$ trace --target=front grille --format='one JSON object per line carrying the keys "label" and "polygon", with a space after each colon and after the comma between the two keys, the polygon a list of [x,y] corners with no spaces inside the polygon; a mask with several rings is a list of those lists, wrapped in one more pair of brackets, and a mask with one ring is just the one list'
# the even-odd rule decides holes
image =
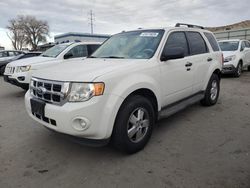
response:
{"label": "front grille", "polygon": [[66,101],[69,89],[69,82],[63,82],[47,80],[35,78],[32,78],[31,80],[30,87],[30,91],[33,97],[39,98],[40,99],[46,102],[58,105],[63,105]]}

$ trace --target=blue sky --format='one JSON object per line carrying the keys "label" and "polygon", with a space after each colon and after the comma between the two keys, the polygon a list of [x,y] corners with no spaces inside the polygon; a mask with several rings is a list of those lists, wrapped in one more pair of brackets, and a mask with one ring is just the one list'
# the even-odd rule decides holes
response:
{"label": "blue sky", "polygon": [[95,15],[94,33],[113,34],[125,30],[135,29],[136,28],[173,26],[177,22],[193,23],[205,26],[218,26],[235,23],[241,21],[250,19],[250,5],[249,0],[239,0],[237,1],[227,0],[220,1],[216,0],[149,0],[127,0],[125,1],[109,0],[52,0],[48,1],[40,0],[0,0],[0,45],[11,48],[11,44],[6,34],[7,31],[5,29],[9,19],[16,17],[18,15],[31,15],[35,16],[39,19],[47,20],[50,26],[51,37],[48,41],[53,41],[53,37],[55,34],[67,32],[90,32],[89,20],[88,12],[92,9]]}

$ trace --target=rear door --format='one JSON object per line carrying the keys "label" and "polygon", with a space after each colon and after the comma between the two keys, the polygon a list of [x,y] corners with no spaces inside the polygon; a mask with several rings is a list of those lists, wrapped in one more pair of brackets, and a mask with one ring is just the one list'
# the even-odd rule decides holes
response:
{"label": "rear door", "polygon": [[192,66],[191,68],[194,74],[193,81],[193,87],[192,94],[199,92],[203,89],[204,85],[205,78],[210,65],[213,62],[214,58],[212,54],[213,53],[209,53],[209,50],[205,41],[201,33],[194,31],[187,31],[186,34],[190,50],[190,54],[192,57]]}

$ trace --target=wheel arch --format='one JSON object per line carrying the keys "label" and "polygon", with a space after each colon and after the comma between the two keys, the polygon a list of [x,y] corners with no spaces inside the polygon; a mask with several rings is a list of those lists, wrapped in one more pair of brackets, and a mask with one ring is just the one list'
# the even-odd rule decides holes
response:
{"label": "wheel arch", "polygon": [[153,106],[155,114],[155,119],[157,119],[158,115],[158,108],[159,110],[158,102],[157,98],[155,94],[151,89],[145,88],[140,88],[130,93],[125,99],[122,104],[130,97],[136,95],[142,96],[146,98],[150,101]]}

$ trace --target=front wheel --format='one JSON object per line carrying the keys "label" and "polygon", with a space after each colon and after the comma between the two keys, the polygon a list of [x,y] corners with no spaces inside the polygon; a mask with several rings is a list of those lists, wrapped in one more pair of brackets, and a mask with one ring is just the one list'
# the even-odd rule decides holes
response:
{"label": "front wheel", "polygon": [[234,75],[236,77],[240,77],[242,72],[242,63],[241,62],[237,65]]}
{"label": "front wheel", "polygon": [[146,98],[142,96],[135,95],[128,98],[122,105],[117,115],[112,136],[112,142],[115,147],[127,153],[134,153],[144,148],[151,136],[153,128],[155,115],[154,114],[154,110],[152,105],[150,101]]}
{"label": "front wheel", "polygon": [[2,66],[0,69],[0,75],[3,75],[5,70],[5,66]]}
{"label": "front wheel", "polygon": [[210,79],[206,89],[204,98],[201,100],[201,104],[205,106],[211,106],[217,103],[217,102],[219,96],[220,88],[220,80],[217,74],[212,74],[211,78]]}

